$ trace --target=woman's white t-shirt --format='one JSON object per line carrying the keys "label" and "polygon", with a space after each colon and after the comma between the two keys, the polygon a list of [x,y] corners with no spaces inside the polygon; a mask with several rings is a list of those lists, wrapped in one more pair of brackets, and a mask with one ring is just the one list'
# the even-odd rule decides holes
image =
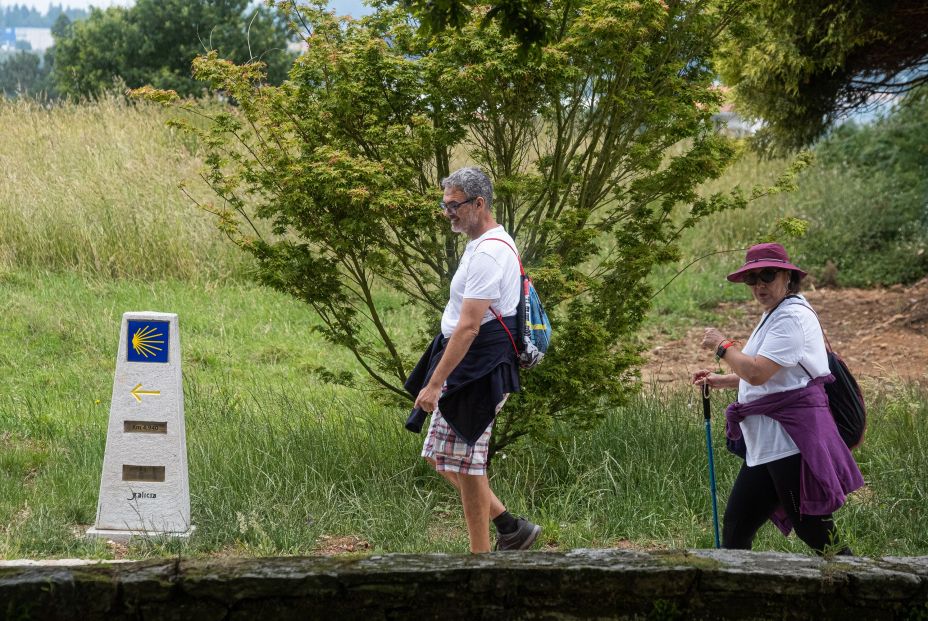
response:
{"label": "woman's white t-shirt", "polygon": [[[786,299],[775,309],[769,319],[754,331],[742,350],[744,354],[751,356],[761,355],[783,367],[764,384],[754,387],[743,379],[739,381],[738,402],[749,403],[767,395],[805,387],[811,380],[810,374],[814,377],[829,375],[825,343],[819,322],[803,296]],[[747,416],[740,424],[747,451],[746,462],[748,466],[755,466],[799,453],[799,449],[780,424],[773,419],[762,415]],[[808,370],[808,374],[799,366],[800,362]],[[766,312],[761,321],[768,316]]]}
{"label": "woman's white t-shirt", "polygon": [[[501,225],[490,230],[467,244],[451,283],[449,300],[442,315],[441,328],[443,336],[450,337],[459,321],[464,298],[491,300],[491,307],[504,316],[515,315],[518,306],[521,275],[515,242]],[[495,320],[492,310],[488,310],[480,324]]]}

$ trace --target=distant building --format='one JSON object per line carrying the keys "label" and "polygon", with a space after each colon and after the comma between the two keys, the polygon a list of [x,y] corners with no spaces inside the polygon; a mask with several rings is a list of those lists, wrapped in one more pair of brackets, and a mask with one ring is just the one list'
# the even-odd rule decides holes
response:
{"label": "distant building", "polygon": [[761,123],[756,121],[752,122],[740,116],[734,109],[733,104],[724,104],[719,111],[711,117],[716,126],[717,130],[727,135],[738,138],[745,137],[752,135],[760,128]]}
{"label": "distant building", "polygon": [[718,112],[712,115],[712,119],[715,124],[716,130],[726,135],[737,138],[747,137],[754,134],[763,125],[758,121],[749,121],[737,113],[732,102],[733,96],[731,87],[717,82],[712,88],[719,93],[723,102]]}
{"label": "distant building", "polygon": [[0,29],[0,51],[13,51],[22,49],[26,49],[35,52],[41,52],[55,44],[50,28],[24,27],[11,27]]}
{"label": "distant building", "polygon": [[0,50],[7,51],[12,51],[16,49],[16,28],[5,28],[0,30]]}
{"label": "distant building", "polygon": [[41,52],[54,45],[54,40],[50,28],[26,27],[21,27],[16,29],[16,36],[18,41],[22,42],[24,41],[28,43],[32,51],[37,52]]}

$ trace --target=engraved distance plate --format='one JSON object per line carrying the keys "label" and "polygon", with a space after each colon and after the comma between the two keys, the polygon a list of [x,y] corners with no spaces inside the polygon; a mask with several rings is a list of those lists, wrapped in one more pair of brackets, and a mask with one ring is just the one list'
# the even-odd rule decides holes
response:
{"label": "engraved distance plate", "polygon": [[124,423],[124,433],[148,433],[167,434],[167,422],[149,421],[134,421],[126,420]]}
{"label": "engraved distance plate", "polygon": [[160,466],[122,465],[122,481],[129,481],[160,482],[165,482],[165,466]]}

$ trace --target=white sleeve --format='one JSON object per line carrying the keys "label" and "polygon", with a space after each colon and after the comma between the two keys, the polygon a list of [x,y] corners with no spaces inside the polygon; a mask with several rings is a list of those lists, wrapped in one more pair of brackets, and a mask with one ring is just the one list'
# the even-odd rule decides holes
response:
{"label": "white sleeve", "polygon": [[784,313],[770,319],[771,323],[757,354],[769,359],[783,367],[795,367],[803,357],[805,338],[802,326],[798,319],[792,315]]}
{"label": "white sleeve", "polygon": [[492,256],[483,252],[476,252],[471,259],[468,268],[463,297],[472,299],[499,300],[502,275],[502,268]]}

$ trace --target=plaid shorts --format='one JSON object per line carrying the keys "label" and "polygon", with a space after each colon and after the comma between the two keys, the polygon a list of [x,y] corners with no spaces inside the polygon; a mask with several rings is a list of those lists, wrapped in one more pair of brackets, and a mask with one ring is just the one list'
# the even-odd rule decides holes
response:
{"label": "plaid shorts", "polygon": [[[457,435],[441,415],[440,411],[436,410],[432,416],[421,455],[425,458],[433,460],[437,471],[447,471],[476,476],[486,475],[489,442],[493,426],[492,421],[474,445],[470,445],[462,438]],[[500,411],[508,398],[508,394],[504,394],[503,398],[496,407],[496,414]]]}

